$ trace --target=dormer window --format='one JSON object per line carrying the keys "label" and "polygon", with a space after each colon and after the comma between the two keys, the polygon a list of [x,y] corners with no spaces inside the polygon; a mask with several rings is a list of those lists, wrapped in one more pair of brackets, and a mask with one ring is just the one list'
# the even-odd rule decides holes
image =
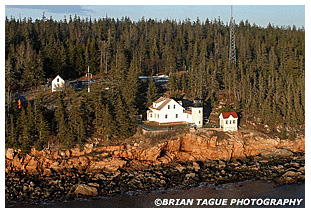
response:
{"label": "dormer window", "polygon": [[175,105],[173,105],[174,110],[175,109]]}
{"label": "dormer window", "polygon": [[59,78],[57,78],[57,82],[59,82]]}
{"label": "dormer window", "polygon": [[168,109],[170,109],[170,105],[168,105]]}

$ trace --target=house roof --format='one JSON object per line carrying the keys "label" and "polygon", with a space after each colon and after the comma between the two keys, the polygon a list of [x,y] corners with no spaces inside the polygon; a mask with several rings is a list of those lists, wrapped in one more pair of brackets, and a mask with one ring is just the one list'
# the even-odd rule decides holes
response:
{"label": "house roof", "polygon": [[167,98],[163,97],[158,98],[156,101],[152,102],[154,103],[158,103],[163,101]]}
{"label": "house roof", "polygon": [[[170,102],[172,99],[168,98],[164,98],[162,97],[164,101],[165,102],[161,103],[161,105],[156,108],[154,108],[152,104],[149,108],[151,109],[160,110],[165,106],[166,106],[166,104]],[[160,98],[156,101],[157,102]]]}
{"label": "house roof", "polygon": [[230,116],[230,115],[234,118],[238,118],[238,116],[236,112],[222,112],[224,113],[220,113],[222,114],[224,119],[228,119]]}
{"label": "house roof", "polygon": [[59,77],[62,81],[63,79],[58,75],[51,81],[53,81],[57,78]]}

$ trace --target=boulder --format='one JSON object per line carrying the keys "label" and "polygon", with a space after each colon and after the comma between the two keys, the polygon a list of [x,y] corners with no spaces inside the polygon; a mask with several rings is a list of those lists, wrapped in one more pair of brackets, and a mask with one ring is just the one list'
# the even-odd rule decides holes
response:
{"label": "boulder", "polygon": [[283,185],[286,184],[290,184],[297,183],[298,180],[302,178],[300,172],[291,171],[287,171],[287,172],[283,174],[280,178],[276,179],[276,183],[277,181],[278,183]]}
{"label": "boulder", "polygon": [[168,151],[179,151],[180,149],[181,144],[180,139],[179,137],[177,140],[169,140],[166,145],[165,150]]}
{"label": "boulder", "polygon": [[50,169],[48,168],[44,168],[46,169],[43,169],[42,175],[46,176],[50,176],[52,173]]}
{"label": "boulder", "polygon": [[196,162],[191,163],[193,164],[193,168],[197,173],[200,169],[200,165]]}
{"label": "boulder", "polygon": [[85,154],[85,150],[80,151],[80,148],[73,148],[75,149],[71,149],[70,152],[72,157],[76,157],[83,156]]}
{"label": "boulder", "polygon": [[180,173],[183,173],[181,172],[187,168],[183,166],[182,166],[179,164],[175,167]]}
{"label": "boulder", "polygon": [[305,138],[303,137],[299,138],[294,140],[295,141],[285,140],[281,140],[279,144],[279,145],[276,146],[279,148],[285,148],[291,151],[296,153],[299,152],[304,152],[305,150]]}
{"label": "boulder", "polygon": [[60,158],[59,153],[60,152],[56,151],[52,153],[52,157],[55,161],[56,160]]}
{"label": "boulder", "polygon": [[8,159],[13,160],[15,153],[14,149],[10,148],[8,149],[7,149],[5,153],[5,157]]}
{"label": "boulder", "polygon": [[29,161],[25,168],[28,172],[33,173],[37,171],[38,161],[34,159],[36,158],[32,157]]}
{"label": "boulder", "polygon": [[125,165],[127,162],[122,160],[116,159],[114,159],[110,161],[106,164],[105,169],[106,170],[110,172],[115,172]]}
{"label": "boulder", "polygon": [[12,165],[15,169],[16,170],[18,171],[19,170],[22,168],[22,159],[19,158],[18,155],[15,155],[14,159],[13,157]]}
{"label": "boulder", "polygon": [[61,170],[60,163],[56,161],[54,162],[50,165],[50,168],[56,171],[60,171]]}
{"label": "boulder", "polygon": [[110,160],[109,160],[93,162],[90,164],[89,171],[95,172],[98,171],[100,172],[101,171],[115,172],[126,164],[128,162],[118,159],[112,159]]}
{"label": "boulder", "polygon": [[276,149],[273,151],[269,151],[263,150],[261,153],[262,156],[266,158],[279,157],[288,157],[293,155],[294,154],[290,151],[286,149]]}
{"label": "boulder", "polygon": [[217,145],[217,136],[213,136],[210,140],[209,143],[210,147],[215,148]]}
{"label": "boulder", "polygon": [[89,186],[85,184],[78,184],[74,192],[75,195],[92,196],[97,196],[98,194],[97,188]]}
{"label": "boulder", "polygon": [[196,174],[194,173],[190,173],[185,175],[185,179],[195,178]]}

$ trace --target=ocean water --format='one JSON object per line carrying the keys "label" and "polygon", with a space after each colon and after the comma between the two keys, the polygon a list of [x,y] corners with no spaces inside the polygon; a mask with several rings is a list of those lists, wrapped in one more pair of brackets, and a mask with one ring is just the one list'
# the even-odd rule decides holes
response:
{"label": "ocean water", "polygon": [[[240,207],[254,208],[267,207],[290,208],[305,207],[305,183],[280,186],[276,188],[274,183],[270,183],[261,181],[244,181],[244,182],[224,184],[218,186],[202,183],[199,186],[186,189],[183,187],[177,187],[169,189],[161,189],[153,191],[140,191],[130,192],[110,197],[103,197],[101,196],[92,198],[78,199],[71,201],[67,201],[59,203],[45,203],[33,205],[27,204],[22,205],[20,204],[13,207],[24,207],[59,208],[158,208],[156,207],[163,208],[191,208],[198,207],[202,208],[217,207],[230,207],[228,208]],[[264,198],[267,203],[274,200],[275,204],[269,205],[263,205]],[[299,206],[297,199],[302,200]]]}

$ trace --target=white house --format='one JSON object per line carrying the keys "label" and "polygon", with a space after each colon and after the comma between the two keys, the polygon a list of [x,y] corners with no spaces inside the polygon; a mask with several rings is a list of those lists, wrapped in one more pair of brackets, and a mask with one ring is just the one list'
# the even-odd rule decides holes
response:
{"label": "white house", "polygon": [[57,75],[52,82],[52,92],[60,91],[64,89],[65,83],[65,81],[58,75]]}
{"label": "white house", "polygon": [[224,112],[219,115],[220,122],[220,128],[223,128],[223,131],[237,131],[238,120],[238,116],[236,112]]}
{"label": "white house", "polygon": [[147,121],[151,121],[156,122],[159,124],[180,123],[189,123],[194,124],[198,127],[202,127],[203,123],[203,107],[194,107],[184,108],[181,103],[177,102],[173,99],[169,98],[161,97],[159,99],[154,102],[153,103],[149,108],[149,110],[147,110]]}

